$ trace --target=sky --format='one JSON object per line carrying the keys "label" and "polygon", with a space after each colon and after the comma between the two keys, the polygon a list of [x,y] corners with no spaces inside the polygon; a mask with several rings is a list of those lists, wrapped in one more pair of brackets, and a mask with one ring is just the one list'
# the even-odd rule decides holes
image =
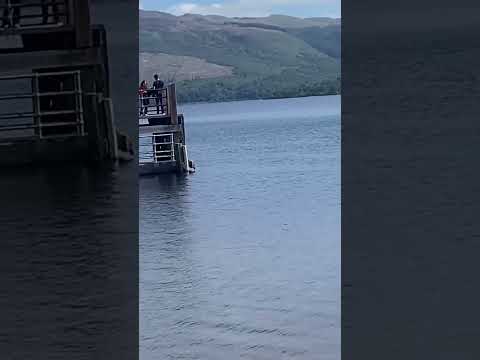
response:
{"label": "sky", "polygon": [[186,13],[193,13],[205,15],[210,14],[221,15],[231,17],[254,17],[267,16],[273,14],[280,14],[301,17],[332,17],[339,18],[341,14],[341,0],[140,0],[140,9],[149,10],[155,10],[167,12],[176,15],[182,15]]}

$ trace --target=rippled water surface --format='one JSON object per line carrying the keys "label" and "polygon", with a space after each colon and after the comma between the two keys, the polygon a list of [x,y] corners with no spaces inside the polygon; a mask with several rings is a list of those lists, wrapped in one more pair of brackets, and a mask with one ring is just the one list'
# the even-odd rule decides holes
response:
{"label": "rippled water surface", "polygon": [[137,240],[137,179],[133,163],[114,169],[94,169],[75,166],[43,169],[3,169],[0,178],[0,195],[2,202],[0,229],[2,248],[0,259],[0,270],[2,274],[2,291],[0,295],[0,305],[3,310],[0,332],[0,359],[73,359],[104,358],[109,354],[122,353],[116,359],[132,359],[138,348],[135,339],[127,334],[136,334],[136,290]]}
{"label": "rippled water surface", "polygon": [[140,185],[140,352],[141,360],[160,359],[340,359],[340,97],[318,97],[298,99],[191,105],[184,107],[190,156],[196,163],[197,173],[187,177],[171,176],[141,178]]}
{"label": "rippled water surface", "polygon": [[[137,239],[138,221],[138,170],[134,161],[120,166],[92,167],[73,163],[47,166],[30,166],[23,168],[0,167],[0,238],[1,242],[0,263],[1,280],[0,306],[2,310],[0,330],[0,359],[67,359],[71,360],[100,359],[132,360],[138,353],[137,315],[138,311],[137,293],[138,245]],[[92,23],[104,25],[107,29],[110,70],[111,90],[116,124],[134,140],[139,132],[136,117],[136,98],[138,59],[135,49],[138,45],[136,16],[138,9],[138,1],[91,0]],[[17,110],[29,111],[20,104]],[[0,112],[8,112],[4,104]],[[10,92],[19,93],[11,86]]]}

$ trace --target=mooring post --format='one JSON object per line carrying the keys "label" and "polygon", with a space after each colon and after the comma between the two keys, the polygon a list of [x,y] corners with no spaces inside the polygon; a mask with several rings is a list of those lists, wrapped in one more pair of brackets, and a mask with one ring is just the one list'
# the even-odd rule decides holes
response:
{"label": "mooring post", "polygon": [[170,124],[173,125],[177,125],[178,123],[177,109],[176,98],[176,93],[175,84],[169,84],[167,88],[168,107],[170,118]]}
{"label": "mooring post", "polygon": [[81,48],[90,47],[92,41],[90,23],[90,0],[70,0],[73,1],[73,14],[70,14],[70,19],[74,23],[76,42],[76,47]]}
{"label": "mooring post", "polygon": [[39,95],[40,91],[39,86],[38,73],[34,73],[34,74],[31,80],[32,84],[32,96],[33,94],[32,101],[33,103],[34,125],[35,126],[34,131],[35,135],[39,138],[41,137],[41,120],[40,116],[41,111],[40,104],[40,97]]}
{"label": "mooring post", "polygon": [[[168,109],[170,117],[170,125],[178,125],[178,115],[177,111],[176,92],[175,84],[170,84],[167,88]],[[177,143],[181,143],[182,141],[182,135],[181,133],[180,135],[178,131],[175,131],[174,136],[174,142]]]}

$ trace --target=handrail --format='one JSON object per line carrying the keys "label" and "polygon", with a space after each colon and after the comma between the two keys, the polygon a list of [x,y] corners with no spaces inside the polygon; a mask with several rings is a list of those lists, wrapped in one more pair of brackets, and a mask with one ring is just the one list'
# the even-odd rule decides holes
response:
{"label": "handrail", "polygon": [[[23,3],[15,1],[7,0],[7,3],[0,5],[0,24],[3,28],[7,27],[14,28],[40,28],[53,25],[63,25],[69,23],[70,13],[69,0],[40,0]],[[28,20],[37,19],[41,22],[22,22],[23,19]],[[30,9],[35,9],[40,10],[40,14],[35,12],[32,14]],[[28,9],[27,14],[22,11]],[[49,21],[51,17],[54,21]]]}
{"label": "handrail", "polygon": [[[148,135],[140,136],[139,149],[140,149],[139,158],[139,163],[158,163],[166,161],[175,161],[174,136],[172,133],[152,133]],[[156,141],[160,139],[169,139],[166,141]],[[143,139],[150,140],[145,142],[140,141]]]}
{"label": "handrail", "polygon": [[157,93],[157,95],[147,96],[145,96],[139,95],[139,100],[140,98],[145,99],[151,99],[164,98],[166,99],[168,95],[167,92],[167,88],[163,88],[161,89],[148,89],[146,90],[147,94],[153,94]]}
{"label": "handrail", "polygon": [[[32,98],[35,96],[32,94],[9,94],[7,95],[1,95],[0,97],[0,101],[4,100],[25,99]],[[78,94],[82,94],[82,92],[78,91],[65,91],[63,92],[46,92],[38,94],[37,96],[41,97],[50,96],[61,96]]]}
{"label": "handrail", "polygon": [[77,126],[83,124],[83,122],[80,123],[75,121],[75,122],[71,121],[73,122],[58,122],[39,124],[24,124],[4,125],[0,125],[0,129],[4,131],[9,131],[21,129],[38,129],[47,127],[68,126]]}
{"label": "handrail", "polygon": [[[0,113],[0,128],[0,132],[5,132],[23,129],[35,129],[35,136],[42,138],[58,137],[62,135],[67,136],[85,136],[85,130],[83,104],[83,97],[91,94],[83,94],[81,83],[81,73],[78,69],[74,71],[68,71],[0,76],[0,82],[8,82],[21,80],[24,88],[29,82],[31,89],[29,93],[22,92],[17,94],[0,94],[0,101],[8,102],[6,106],[0,106],[0,109],[8,109],[10,103],[10,112]],[[25,99],[30,99],[30,105],[25,104]],[[20,107],[20,111],[12,111],[15,107]],[[24,100],[20,103],[11,103],[16,100]],[[67,131],[70,126],[76,128]],[[27,119],[32,120],[27,123]]]}
{"label": "handrail", "polygon": [[137,105],[140,115],[161,115],[159,114],[166,115],[169,113],[168,106],[168,98],[167,89],[150,89],[147,91],[151,94],[156,92],[159,95],[155,96],[139,96]]}
{"label": "handrail", "polygon": [[6,75],[0,76],[0,81],[5,80],[12,80],[25,79],[38,77],[57,76],[74,75],[79,74],[82,72],[79,70],[71,70],[69,71],[47,72],[36,73],[28,74],[10,75]]}
{"label": "handrail", "polygon": [[10,0],[10,4],[0,5],[0,9],[5,8],[19,8],[36,7],[44,5],[47,6],[58,4],[64,4],[68,1],[64,0],[58,0],[36,1],[32,0],[31,2],[17,3],[12,3],[11,0]]}
{"label": "handrail", "polygon": [[166,99],[168,97],[164,96],[166,97],[161,96],[163,97],[151,96],[139,96],[139,99],[144,99],[142,100],[149,99],[147,100],[153,99],[162,98]]}

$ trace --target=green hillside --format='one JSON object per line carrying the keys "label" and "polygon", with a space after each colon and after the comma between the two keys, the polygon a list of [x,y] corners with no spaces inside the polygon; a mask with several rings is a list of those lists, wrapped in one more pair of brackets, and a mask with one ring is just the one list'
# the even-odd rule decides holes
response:
{"label": "green hillside", "polygon": [[341,28],[337,25],[330,25],[321,28],[317,27],[311,27],[296,29],[290,29],[289,32],[293,35],[304,41],[319,51],[337,59],[341,59]]}
{"label": "green hillside", "polygon": [[[203,63],[229,67],[233,69],[228,76],[218,77],[218,73],[208,78],[208,69],[202,72],[202,78],[197,80],[180,81],[174,74],[162,74],[162,67],[157,71],[166,81],[178,81],[178,96],[180,102],[216,101],[319,95],[340,93],[340,25],[336,19],[303,19],[281,16],[273,16],[266,18],[226,18],[218,16],[185,15],[179,17],[157,12],[140,12],[140,44],[141,58],[150,54],[165,54],[161,63],[164,70],[166,58],[170,62],[168,68],[176,66],[185,56],[201,59]],[[188,66],[182,66],[182,72],[189,72]],[[192,75],[183,78],[197,78],[192,69]],[[149,56],[150,61],[159,57]],[[149,63],[149,69],[156,65]],[[139,73],[144,76],[142,68]]]}

